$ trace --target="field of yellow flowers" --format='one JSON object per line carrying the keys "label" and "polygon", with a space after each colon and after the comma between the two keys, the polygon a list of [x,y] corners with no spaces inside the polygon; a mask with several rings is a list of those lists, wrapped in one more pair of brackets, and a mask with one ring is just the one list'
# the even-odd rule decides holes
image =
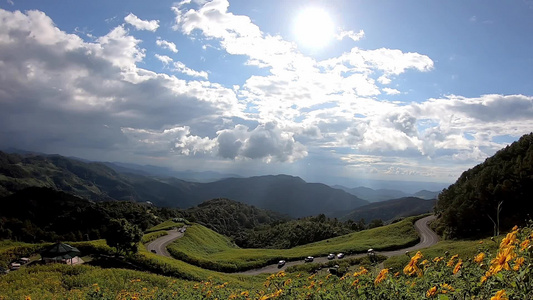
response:
{"label": "field of yellow flowers", "polygon": [[420,252],[411,254],[409,262],[401,270],[381,269],[377,266],[370,268],[361,267],[341,275],[335,276],[327,273],[311,274],[281,272],[274,274],[259,282],[243,287],[234,283],[220,282],[207,278],[200,282],[179,280],[143,272],[82,266],[74,267],[61,265],[32,267],[0,277],[0,299],[264,299],[441,299],[489,299],[493,300],[512,299],[533,299],[532,255],[533,249],[531,243],[533,236],[532,226],[520,229],[516,227],[501,240],[497,251],[491,251],[480,242],[479,247],[480,251],[473,257],[463,257],[448,252],[433,258],[427,258]]}

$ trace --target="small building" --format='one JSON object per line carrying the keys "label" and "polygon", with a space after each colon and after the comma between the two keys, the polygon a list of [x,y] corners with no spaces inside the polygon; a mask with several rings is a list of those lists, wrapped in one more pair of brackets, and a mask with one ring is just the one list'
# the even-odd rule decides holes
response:
{"label": "small building", "polygon": [[75,264],[80,264],[84,261],[78,256],[82,253],[78,249],[74,247],[64,243],[58,243],[46,248],[40,253],[42,260],[46,263],[61,263],[74,265]]}

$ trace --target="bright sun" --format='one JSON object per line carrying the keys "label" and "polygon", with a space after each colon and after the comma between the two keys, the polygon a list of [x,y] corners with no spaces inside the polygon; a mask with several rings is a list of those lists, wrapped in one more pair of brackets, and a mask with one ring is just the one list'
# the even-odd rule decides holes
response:
{"label": "bright sun", "polygon": [[322,9],[313,7],[304,10],[299,13],[295,20],[294,29],[294,33],[299,44],[305,47],[317,49],[326,46],[333,37],[335,32],[334,28],[334,24],[327,12]]}

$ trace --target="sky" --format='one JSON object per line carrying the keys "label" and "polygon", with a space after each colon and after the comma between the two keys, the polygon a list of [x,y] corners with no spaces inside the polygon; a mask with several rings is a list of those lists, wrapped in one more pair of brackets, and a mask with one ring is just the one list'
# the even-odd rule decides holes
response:
{"label": "sky", "polygon": [[464,172],[533,129],[533,0],[404,1],[390,0],[370,1],[354,0],[230,1],[226,0],[142,1],[0,0],[0,147],[52,153],[100,161],[114,161],[163,166],[179,170],[212,171],[247,176],[284,173],[319,182],[374,180],[422,181],[452,183]]}

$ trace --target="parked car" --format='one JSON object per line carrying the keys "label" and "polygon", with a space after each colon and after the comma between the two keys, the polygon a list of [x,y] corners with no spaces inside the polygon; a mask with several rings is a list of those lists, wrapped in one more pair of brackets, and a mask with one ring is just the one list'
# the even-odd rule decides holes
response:
{"label": "parked car", "polygon": [[16,270],[20,269],[21,266],[20,263],[12,262],[9,267],[11,271],[12,270]]}
{"label": "parked car", "polygon": [[286,263],[286,261],[284,260],[280,260],[278,263],[278,268],[279,268],[283,267]]}
{"label": "parked car", "polygon": [[152,253],[156,253],[158,252],[154,249],[152,249],[151,251]]}
{"label": "parked car", "polygon": [[344,253],[338,253],[337,256],[338,259],[342,259],[345,255]]}
{"label": "parked car", "polygon": [[309,256],[305,258],[304,261],[307,262],[311,262],[315,259],[313,258],[315,257]]}
{"label": "parked car", "polygon": [[335,259],[335,254],[332,253],[328,255],[327,258],[329,260]]}

